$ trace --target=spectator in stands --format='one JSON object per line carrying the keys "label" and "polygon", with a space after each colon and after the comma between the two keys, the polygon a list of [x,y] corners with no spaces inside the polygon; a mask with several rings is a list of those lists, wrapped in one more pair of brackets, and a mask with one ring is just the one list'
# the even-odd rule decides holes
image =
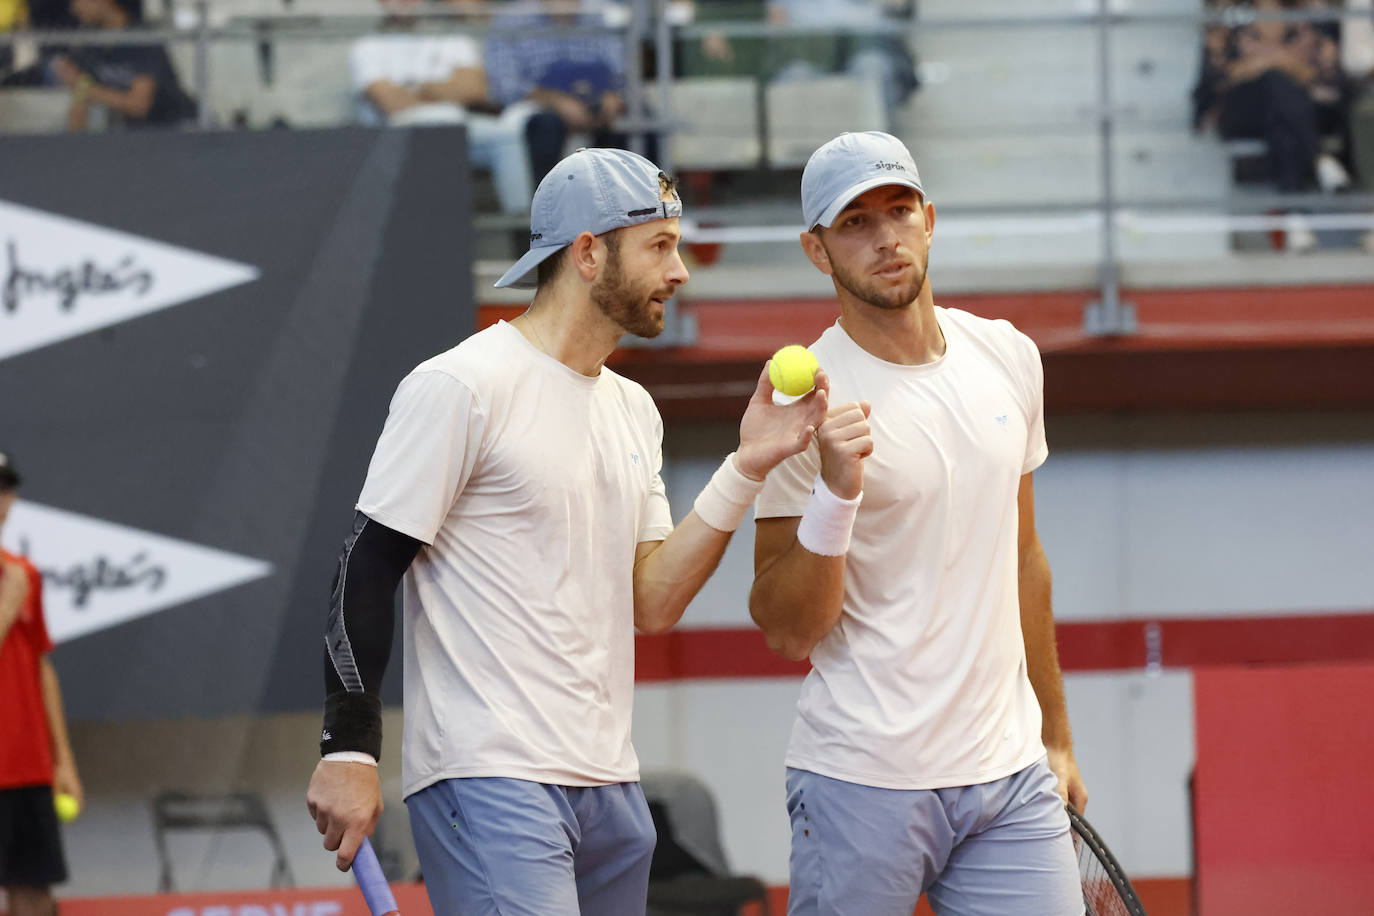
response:
{"label": "spectator in stands", "polygon": [[772,55],[790,58],[778,62],[773,80],[812,79],[824,73],[838,72],[875,81],[881,95],[885,121],[882,130],[891,130],[894,113],[918,86],[915,59],[904,37],[914,13],[914,0],[768,0],[767,17],[771,24],[808,30],[808,34],[777,42]]}
{"label": "spectator in stands", "polygon": [[[360,100],[360,119],[365,123],[399,126],[464,123],[468,129],[469,155],[473,164],[490,170],[502,211],[517,213],[528,209],[534,186],[525,134],[528,122],[540,109],[533,101],[498,106],[489,102],[488,83],[479,43],[465,34],[419,31],[416,15],[394,14],[387,18],[383,33],[359,39],[350,52],[351,83]],[[386,0],[383,7],[392,11],[399,5],[393,0]],[[402,5],[419,6],[419,0],[402,0]],[[457,7],[466,5],[464,0],[447,0]]]}
{"label": "spectator in stands", "polygon": [[[171,127],[193,121],[197,114],[197,105],[181,86],[164,47],[158,44],[114,44],[105,46],[80,46],[53,59],[52,70],[57,80],[71,90],[72,100],[68,123],[71,130],[86,130],[92,106],[103,106],[127,127]],[[83,28],[123,30],[139,23],[141,7],[138,0],[71,0],[71,12]]]}
{"label": "spectator in stands", "polygon": [[[1341,135],[1345,152],[1350,149],[1348,127],[1348,96],[1339,63],[1338,33],[1311,23],[1291,23],[1276,19],[1261,19],[1238,27],[1212,26],[1206,30],[1200,76],[1194,91],[1194,123],[1198,129],[1214,127],[1227,139],[1263,139],[1270,173],[1280,192],[1300,192],[1316,186],[1329,192],[1343,189],[1352,182],[1347,164],[1321,149],[1322,135]],[[1276,14],[1288,9],[1324,7],[1322,0],[1256,0],[1226,5],[1249,7],[1262,14]],[[1310,250],[1317,239],[1299,216],[1288,227],[1288,249]]]}
{"label": "spectator in stands", "polygon": [[[1353,163],[1350,124],[1351,105],[1355,88],[1342,69],[1340,49],[1344,30],[1340,21],[1315,21],[1292,25],[1289,38],[1299,59],[1310,67],[1312,74],[1308,89],[1316,108],[1319,136],[1339,139],[1338,154],[1317,157],[1318,181],[1324,189],[1340,189],[1352,184]],[[1330,10],[1335,4],[1329,0],[1293,0],[1293,8],[1317,13]],[[1328,175],[1322,176],[1321,169],[1327,169]]]}
{"label": "spectator in stands", "polygon": [[[603,16],[590,12],[575,14],[548,14],[541,11],[539,3],[518,0],[494,19],[486,43],[486,62],[491,100],[505,106],[528,99],[550,116],[532,122],[529,131],[530,153],[537,182],[561,159],[570,135],[585,135],[585,145],[624,147],[628,139],[612,127],[626,111],[624,88],[627,57],[625,42]],[[652,142],[646,154],[652,159],[657,157]]]}
{"label": "spectator in stands", "polygon": [[[0,809],[0,886],[7,892],[9,916],[51,916],[58,911],[49,887],[66,880],[67,874],[54,802],[54,791],[71,795],[80,807],[82,790],[68,736],[57,675],[47,655],[52,648],[43,618],[40,573],[25,559],[0,550]],[[0,528],[14,503],[20,479],[8,455],[0,451]]]}

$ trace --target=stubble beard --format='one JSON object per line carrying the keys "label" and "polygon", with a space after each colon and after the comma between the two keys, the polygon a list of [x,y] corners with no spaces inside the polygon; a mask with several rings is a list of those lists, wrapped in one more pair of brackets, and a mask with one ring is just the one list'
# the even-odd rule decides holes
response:
{"label": "stubble beard", "polygon": [[664,316],[654,314],[650,303],[653,293],[648,284],[634,284],[626,277],[621,264],[618,241],[607,240],[608,257],[603,275],[591,286],[590,297],[604,315],[628,333],[645,339],[657,337],[664,329]]}
{"label": "stubble beard", "polygon": [[916,271],[910,281],[897,287],[884,287],[872,276],[858,276],[841,267],[833,260],[831,262],[834,278],[845,290],[863,302],[883,310],[899,310],[909,307],[918,297],[926,285],[929,253],[927,249],[922,255]]}

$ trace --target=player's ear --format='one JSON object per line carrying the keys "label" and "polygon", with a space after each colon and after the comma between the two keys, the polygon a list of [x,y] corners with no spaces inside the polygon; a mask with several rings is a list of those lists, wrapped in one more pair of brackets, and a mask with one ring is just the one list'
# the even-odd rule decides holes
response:
{"label": "player's ear", "polygon": [[592,283],[605,259],[605,247],[603,242],[590,232],[584,231],[577,236],[570,245],[568,257],[572,264],[584,281]]}
{"label": "player's ear", "polygon": [[828,276],[833,272],[828,254],[820,238],[818,231],[810,230],[801,233],[800,242],[804,252],[808,258],[821,273]]}
{"label": "player's ear", "polygon": [[933,232],[936,216],[936,212],[934,204],[929,200],[924,201],[925,233],[928,246],[933,237]]}

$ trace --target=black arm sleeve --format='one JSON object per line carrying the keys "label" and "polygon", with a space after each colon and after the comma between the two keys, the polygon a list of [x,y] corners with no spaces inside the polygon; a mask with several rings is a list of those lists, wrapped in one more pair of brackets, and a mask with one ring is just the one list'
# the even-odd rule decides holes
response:
{"label": "black arm sleeve", "polygon": [[326,700],[320,752],[363,751],[379,757],[381,733],[379,689],[390,654],[395,613],[394,604],[396,587],[422,545],[417,540],[385,526],[358,512],[341,554],[333,586],[329,610],[324,661]]}

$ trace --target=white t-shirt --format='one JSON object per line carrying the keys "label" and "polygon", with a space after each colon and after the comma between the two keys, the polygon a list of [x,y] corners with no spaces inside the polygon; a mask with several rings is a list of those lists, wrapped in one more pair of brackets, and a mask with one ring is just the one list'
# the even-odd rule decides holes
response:
{"label": "white t-shirt", "polygon": [[[415,87],[427,82],[441,82],[447,80],[456,69],[483,67],[482,47],[470,36],[455,34],[428,34],[388,33],[363,37],[355,42],[350,50],[350,81],[353,91],[359,100],[359,117],[365,123],[380,123],[382,119],[363,94],[370,85],[382,79],[403,87]],[[461,121],[464,107],[451,103],[435,103],[426,107],[452,110],[454,119]]]}
{"label": "white t-shirt", "polygon": [[364,37],[355,42],[350,51],[351,86],[360,93],[375,81],[386,80],[404,87],[447,80],[455,69],[481,67],[483,63],[481,48],[478,42],[469,36],[456,34],[438,35],[390,33]]}
{"label": "white t-shirt", "polygon": [[595,379],[581,375],[532,346],[515,328],[502,321],[418,366],[398,386],[356,508],[374,520],[425,543],[404,579],[404,685],[403,790],[406,796],[446,777],[502,776],[576,787],[638,780],[638,762],[630,740],[634,672],[633,565],[636,543],[664,539],[673,527],[661,471],[662,420],[646,390],[606,368]]}
{"label": "white t-shirt", "polygon": [[[860,348],[837,323],[811,347],[831,381],[830,404],[870,400],[874,453],[864,461],[864,491],[848,552],[842,616],[811,653],[813,669],[803,683],[786,765],[885,789],[926,789],[987,783],[1018,771],[1042,756],[1040,709],[1027,675],[1018,598],[1018,489],[1020,476],[1037,468],[1047,456],[1042,414],[1042,371],[1036,345],[1004,320],[989,321],[956,309],[934,309],[948,347],[940,360],[916,367],[887,363]],[[755,506],[758,518],[802,515],[820,462],[815,445],[772,471]]]}

